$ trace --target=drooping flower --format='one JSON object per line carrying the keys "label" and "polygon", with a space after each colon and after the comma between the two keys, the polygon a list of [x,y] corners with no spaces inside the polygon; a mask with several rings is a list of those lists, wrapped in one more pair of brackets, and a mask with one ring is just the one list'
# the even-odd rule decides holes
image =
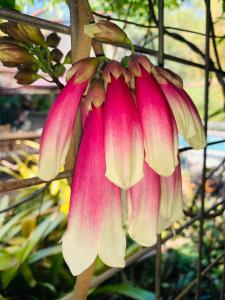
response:
{"label": "drooping flower", "polygon": [[157,225],[159,212],[160,202],[160,176],[149,167],[146,162],[144,165],[144,178],[138,183],[132,187],[127,191],[128,208],[129,212],[128,228],[128,232],[131,238],[141,245],[146,246],[150,246],[155,244],[157,235]]}
{"label": "drooping flower", "polygon": [[[81,60],[79,63],[79,67],[75,71],[65,87],[62,90],[54,102],[50,110],[42,133],[40,150],[39,169],[39,177],[42,179],[47,181],[53,179],[58,173],[61,167],[64,165],[66,156],[68,152],[69,146],[71,141],[72,133],[77,112],[82,96],[88,84],[89,80],[93,75],[96,72],[98,64],[94,60],[90,58],[89,63],[86,60],[84,67]],[[85,68],[89,65],[89,69]],[[93,68],[93,61],[95,66]],[[89,72],[91,68],[92,72]]]}
{"label": "drooping flower", "polygon": [[192,147],[196,149],[199,149],[204,147],[206,143],[206,140],[203,126],[198,112],[193,102],[190,97],[183,88],[182,79],[179,80],[178,76],[170,71],[161,68],[155,67],[153,73],[159,84],[169,104],[175,118],[176,122],[179,132],[184,138],[187,143]]}
{"label": "drooping flower", "polygon": [[180,165],[178,165],[175,170],[173,174],[167,177],[160,176],[161,193],[160,206],[158,221],[158,233],[160,233],[167,228],[180,219],[184,217],[183,208],[182,189],[182,185],[181,172]]}
{"label": "drooping flower", "polygon": [[126,83],[129,79],[129,74],[117,61],[111,61],[106,67],[103,74],[103,78],[107,83],[105,106],[105,130],[104,134],[105,138],[106,177],[115,184],[123,189],[127,189],[142,179],[143,175],[143,165],[144,157],[143,140],[140,121],[133,97]]}
{"label": "drooping flower", "polygon": [[171,110],[159,85],[151,72],[152,65],[151,64],[146,57],[139,56],[135,55],[131,60],[129,67],[130,70],[135,77],[135,89],[138,108],[140,114],[144,137],[144,143],[146,156],[145,159],[151,168],[160,175],[165,176],[171,175],[174,171],[178,163],[178,136],[176,124]]}
{"label": "drooping flower", "polygon": [[62,240],[62,245],[63,255],[73,275],[77,275],[89,267],[95,259],[97,255],[101,258],[103,262],[110,266],[117,267],[123,267],[125,263],[124,259],[126,239],[122,226],[120,189],[113,184],[105,177],[104,140],[104,124],[103,107],[98,108],[94,107],[88,116],[85,126],[77,158],[72,185],[70,209],[68,224],[68,228]]}

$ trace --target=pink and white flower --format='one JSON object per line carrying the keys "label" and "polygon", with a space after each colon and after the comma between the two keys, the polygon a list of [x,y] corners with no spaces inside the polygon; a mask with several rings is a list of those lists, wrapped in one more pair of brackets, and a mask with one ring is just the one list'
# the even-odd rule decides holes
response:
{"label": "pink and white flower", "polygon": [[159,85],[151,72],[152,65],[145,56],[144,60],[142,56],[135,55],[131,60],[129,68],[131,72],[135,77],[135,88],[137,104],[141,120],[144,138],[145,155],[145,159],[151,168],[160,175],[165,176],[171,175],[174,171],[178,163],[178,136],[176,124],[171,110]]}
{"label": "pink and white flower", "polygon": [[160,176],[161,193],[160,206],[158,221],[158,233],[160,233],[167,228],[180,219],[184,217],[183,208],[182,189],[182,185],[181,172],[180,165],[178,165],[175,170],[173,174],[167,177]]}
{"label": "pink and white flower", "polygon": [[85,126],[82,139],[79,150],[73,177],[68,227],[66,232],[62,240],[62,245],[63,255],[73,275],[78,275],[91,265],[98,255],[102,260],[106,264],[113,267],[124,267],[125,263],[124,259],[126,240],[122,225],[120,189],[112,183],[105,177],[104,140],[104,124],[103,107],[96,108],[94,107],[88,116]]}
{"label": "pink and white flower", "polygon": [[105,143],[106,177],[115,184],[123,189],[127,189],[140,181],[143,177],[143,166],[144,158],[143,139],[140,120],[136,106],[132,95],[126,83],[129,77],[129,72],[118,63],[112,60],[107,66],[103,73],[103,77],[107,83],[106,93],[104,125],[105,129],[104,133]]}
{"label": "pink and white flower", "polygon": [[183,136],[185,140],[189,145],[195,149],[199,149],[204,147],[206,143],[205,132],[198,112],[192,100],[183,88],[182,79],[179,80],[178,76],[170,71],[160,68],[155,67],[154,75],[158,82],[167,100],[175,118],[179,133]]}
{"label": "pink and white flower", "polygon": [[147,163],[145,163],[144,168],[144,178],[138,183],[132,187],[127,191],[128,209],[129,220],[128,225],[128,232],[131,238],[141,245],[146,246],[150,246],[155,244],[157,236],[157,225],[159,213],[160,201],[160,176],[149,167]]}
{"label": "pink and white flower", "polygon": [[[66,85],[61,91],[54,102],[48,114],[42,134],[40,148],[39,171],[39,177],[44,180],[48,181],[56,177],[59,172],[60,168],[64,165],[70,144],[77,112],[82,96],[88,85],[89,80],[97,70],[97,63],[90,57],[89,62],[89,65],[87,60],[84,65],[80,62],[78,62],[78,67],[74,64],[74,69],[76,69]],[[88,65],[90,66],[90,70],[85,69]]]}

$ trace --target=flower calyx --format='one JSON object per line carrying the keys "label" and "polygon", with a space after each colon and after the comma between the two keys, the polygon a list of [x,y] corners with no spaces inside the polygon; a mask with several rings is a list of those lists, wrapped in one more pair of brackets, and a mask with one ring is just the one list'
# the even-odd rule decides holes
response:
{"label": "flower calyx", "polygon": [[147,57],[143,55],[138,55],[134,54],[136,55],[132,55],[130,60],[128,68],[130,72],[133,76],[141,76],[141,67],[143,67],[147,72],[151,73],[152,71],[153,65]]}
{"label": "flower calyx", "polygon": [[102,78],[103,78],[106,83],[110,83],[111,81],[111,76],[112,76],[117,79],[121,76],[123,76],[125,80],[126,83],[130,82],[131,76],[129,72],[126,68],[122,66],[122,64],[115,60],[112,60],[108,62],[103,72]]}

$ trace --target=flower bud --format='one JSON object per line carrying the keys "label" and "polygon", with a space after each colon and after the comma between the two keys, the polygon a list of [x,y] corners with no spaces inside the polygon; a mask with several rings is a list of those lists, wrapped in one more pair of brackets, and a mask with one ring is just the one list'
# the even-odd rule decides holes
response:
{"label": "flower bud", "polygon": [[27,37],[25,36],[23,32],[22,33],[20,29],[19,31],[18,24],[14,22],[8,22],[4,27],[5,29],[7,34],[12,37],[16,40],[18,41],[27,43],[28,41]]}
{"label": "flower bud", "polygon": [[71,49],[66,55],[64,60],[64,64],[72,64]]}
{"label": "flower bud", "polygon": [[39,70],[39,66],[38,65],[34,63],[29,63],[31,64],[23,64],[18,66],[18,70],[21,71],[28,71],[37,72]]}
{"label": "flower bud", "polygon": [[64,65],[60,63],[56,63],[53,67],[53,70],[56,76],[58,77],[63,76],[66,70],[65,66]]}
{"label": "flower bud", "polygon": [[131,78],[129,71],[125,68],[118,62],[114,60],[113,60],[108,63],[107,64],[103,72],[103,76],[101,77],[105,80],[104,81],[108,83],[111,82],[111,76],[115,77],[117,79],[121,76],[123,76],[125,80],[126,83],[129,82],[129,81]]}
{"label": "flower bud", "polygon": [[62,60],[63,54],[58,48],[56,48],[52,50],[51,53],[51,60],[56,62],[60,62],[61,58]]}
{"label": "flower bud", "polygon": [[6,36],[2,36],[4,37],[0,37],[0,43],[8,43],[12,44],[19,45],[19,42],[12,38],[13,37]]}
{"label": "flower bud", "polygon": [[45,44],[45,40],[43,35],[39,28],[35,27],[22,23],[18,23],[17,26],[19,30],[26,38],[28,40],[34,43],[39,45],[43,45]]}
{"label": "flower bud", "polygon": [[84,26],[84,32],[87,36],[91,37],[103,42],[107,42],[115,44],[125,44],[130,45],[131,43],[127,35],[126,34],[120,27],[113,23],[106,20],[100,20],[99,22],[87,25]]}
{"label": "flower bud", "polygon": [[4,65],[4,63],[8,63],[12,65],[17,66],[21,64],[28,64],[33,62],[33,56],[27,51],[23,48],[15,44],[9,43],[0,43],[0,59]]}
{"label": "flower bud", "polygon": [[57,35],[58,34],[54,32],[52,33],[51,34],[47,36],[46,40],[46,44],[50,47],[52,48],[56,48],[58,45],[60,41],[60,37]]}
{"label": "flower bud", "polygon": [[92,103],[96,108],[100,107],[105,100],[105,94],[104,81],[101,79],[96,79],[90,86],[87,94],[85,104],[88,110],[91,111],[92,109]]}
{"label": "flower bud", "polygon": [[98,67],[102,60],[102,58],[98,57],[88,57],[90,58],[83,59],[75,63],[68,71],[66,76],[66,80],[69,81],[70,78],[75,74],[76,74],[76,78],[75,81],[76,83],[80,83],[85,81],[93,77],[93,76],[97,71]]}
{"label": "flower bud", "polygon": [[141,76],[141,68],[139,67],[142,67],[147,71],[150,73],[151,73],[153,65],[147,57],[143,55],[132,55],[131,60],[130,58],[129,68],[128,66],[130,73],[134,76]]}
{"label": "flower bud", "polygon": [[36,73],[31,71],[26,70],[28,71],[18,71],[14,77],[17,81],[18,84],[24,85],[28,85],[32,83],[41,77]]}

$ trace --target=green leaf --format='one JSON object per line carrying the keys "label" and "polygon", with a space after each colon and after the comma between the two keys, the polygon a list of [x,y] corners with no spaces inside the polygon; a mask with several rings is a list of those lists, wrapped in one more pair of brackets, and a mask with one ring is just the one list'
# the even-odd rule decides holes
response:
{"label": "green leaf", "polygon": [[52,294],[56,294],[56,288],[51,284],[47,282],[38,282],[38,286],[39,284],[40,286],[45,288],[51,292]]}
{"label": "green leaf", "polygon": [[27,243],[24,249],[23,248],[22,261],[23,263],[29,255],[33,249],[44,236],[46,236],[46,232],[51,225],[51,223],[54,223],[54,219],[56,218],[48,217],[50,218],[47,218],[37,226],[35,230],[34,230],[29,238]]}
{"label": "green leaf", "polygon": [[28,262],[29,263],[31,264],[36,262],[40,260],[49,256],[55,255],[60,253],[61,251],[61,245],[56,245],[58,246],[54,246],[42,249],[34,253],[29,257]]}
{"label": "green leaf", "polygon": [[13,255],[8,254],[6,251],[5,252],[1,252],[0,255],[0,271],[3,271],[13,267],[17,264],[17,258]]}
{"label": "green leaf", "polygon": [[0,0],[0,6],[5,8],[14,9],[15,7],[15,0]]}
{"label": "green leaf", "polygon": [[138,287],[135,287],[131,285],[127,284],[120,284],[122,285],[117,285],[101,287],[96,289],[92,294],[94,295],[105,294],[118,294],[124,296],[130,297],[131,299],[140,300],[154,300],[155,298],[155,294],[153,293]]}
{"label": "green leaf", "polygon": [[20,219],[21,218],[25,215],[27,214],[28,210],[24,210],[13,217],[5,224],[2,227],[1,225],[0,232],[0,241],[3,240],[4,237],[7,233],[8,235],[9,230],[11,230],[11,229]]}
{"label": "green leaf", "polygon": [[24,278],[26,282],[29,287],[34,287],[37,283],[35,278],[30,267],[26,264],[24,264],[21,268],[21,273]]}
{"label": "green leaf", "polygon": [[[25,261],[37,244],[53,230],[58,226],[59,222],[60,219],[58,215],[53,215],[55,216],[50,216],[40,223],[32,233],[24,247],[24,248],[21,249],[16,253],[15,254],[18,259],[16,266],[6,271],[1,273],[2,283],[5,289],[7,287],[12,280],[16,275],[18,271],[18,269]],[[19,213],[17,216],[18,217]]]}

